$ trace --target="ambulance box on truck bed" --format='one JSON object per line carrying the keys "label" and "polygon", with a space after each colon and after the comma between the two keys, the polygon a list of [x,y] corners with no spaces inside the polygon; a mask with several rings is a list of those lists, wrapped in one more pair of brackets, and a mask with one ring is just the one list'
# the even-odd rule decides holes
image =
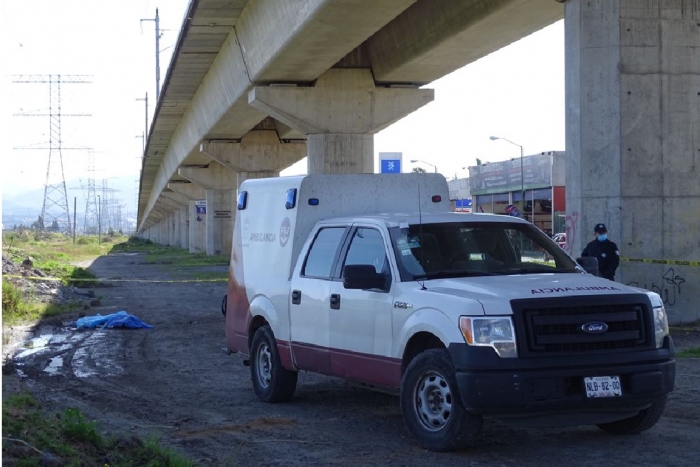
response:
{"label": "ambulance box on truck bed", "polygon": [[[245,180],[239,191],[225,313],[228,351],[248,354],[254,391],[262,401],[274,402],[292,399],[300,370],[335,376],[367,387],[399,394],[405,425],[423,448],[440,451],[462,448],[480,429],[484,418],[500,418],[514,422],[556,425],[593,424],[610,433],[637,433],[651,428],[660,418],[675,377],[674,353],[663,303],[657,294],[590,275],[541,231],[524,220],[502,215],[449,213],[448,185],[440,174],[362,175],[320,175]],[[553,259],[542,262],[543,252]]]}

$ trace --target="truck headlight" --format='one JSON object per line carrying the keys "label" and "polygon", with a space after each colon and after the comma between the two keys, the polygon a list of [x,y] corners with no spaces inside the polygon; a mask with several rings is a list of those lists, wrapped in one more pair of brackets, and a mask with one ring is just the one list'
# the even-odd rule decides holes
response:
{"label": "truck headlight", "polygon": [[471,317],[461,316],[459,323],[460,329],[464,337],[467,344],[474,346],[487,346],[492,347],[501,358],[517,358],[518,354],[517,349],[514,328],[512,318],[508,317]]}
{"label": "truck headlight", "polygon": [[664,306],[662,306],[653,308],[654,326],[655,330],[656,348],[661,348],[664,342],[664,338],[669,335],[669,328],[667,316]]}

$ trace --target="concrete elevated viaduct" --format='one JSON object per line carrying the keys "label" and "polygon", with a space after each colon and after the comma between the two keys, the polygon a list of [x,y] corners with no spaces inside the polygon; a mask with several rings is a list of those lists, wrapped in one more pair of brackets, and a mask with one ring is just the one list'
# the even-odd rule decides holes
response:
{"label": "concrete elevated viaduct", "polygon": [[373,135],[434,99],[433,91],[422,86],[564,17],[566,28],[567,227],[572,254],[580,252],[597,222],[606,222],[624,257],[618,276],[621,281],[660,291],[675,321],[699,319],[700,312],[691,299],[700,289],[700,207],[700,1],[693,0],[191,0],[156,110],[143,161],[139,200],[139,234],[155,241],[213,254],[230,253],[235,191],[246,178],[275,176],[286,167],[307,156],[308,173],[369,173],[374,169]]}

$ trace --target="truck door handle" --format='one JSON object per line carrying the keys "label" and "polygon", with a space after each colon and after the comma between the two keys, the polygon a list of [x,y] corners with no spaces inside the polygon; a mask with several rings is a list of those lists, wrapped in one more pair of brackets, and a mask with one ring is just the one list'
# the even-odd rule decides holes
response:
{"label": "truck door handle", "polygon": [[299,290],[293,290],[292,293],[292,304],[300,304],[301,300],[301,291]]}
{"label": "truck door handle", "polygon": [[331,294],[330,299],[330,308],[333,309],[340,309],[340,298],[341,298],[339,294]]}

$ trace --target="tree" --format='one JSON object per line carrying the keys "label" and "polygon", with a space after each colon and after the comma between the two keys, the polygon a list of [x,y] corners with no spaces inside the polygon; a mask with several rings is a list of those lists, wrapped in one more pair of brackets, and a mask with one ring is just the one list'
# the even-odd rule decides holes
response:
{"label": "tree", "polygon": [[38,221],[33,222],[30,227],[35,230],[44,230],[44,224],[43,220],[41,216],[39,216],[37,220]]}
{"label": "tree", "polygon": [[425,169],[421,167],[414,167],[412,170],[412,172],[417,173],[425,173],[427,172],[426,169]]}

